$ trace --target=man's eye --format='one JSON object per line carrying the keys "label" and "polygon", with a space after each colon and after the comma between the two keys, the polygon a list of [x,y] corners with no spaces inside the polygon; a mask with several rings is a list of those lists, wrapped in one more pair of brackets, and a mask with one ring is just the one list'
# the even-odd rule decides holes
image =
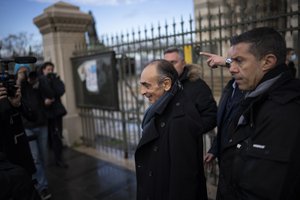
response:
{"label": "man's eye", "polygon": [[151,88],[150,87],[150,86],[151,85],[147,84],[144,83],[140,85],[141,89],[143,87],[147,89]]}
{"label": "man's eye", "polygon": [[171,65],[172,63],[173,65],[177,63],[177,61],[171,61]]}
{"label": "man's eye", "polygon": [[239,64],[242,63],[242,59],[240,58],[235,58],[231,60],[235,61],[238,65]]}

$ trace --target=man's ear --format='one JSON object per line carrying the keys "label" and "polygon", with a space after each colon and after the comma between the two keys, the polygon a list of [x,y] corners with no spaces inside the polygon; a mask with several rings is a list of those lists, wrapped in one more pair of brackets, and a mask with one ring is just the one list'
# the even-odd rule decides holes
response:
{"label": "man's ear", "polygon": [[169,78],[165,78],[163,82],[163,86],[165,91],[169,91],[171,89],[172,83],[171,79]]}
{"label": "man's ear", "polygon": [[273,54],[267,54],[267,56],[266,54],[262,60],[263,63],[262,68],[263,71],[268,71],[275,67],[277,61],[277,57]]}

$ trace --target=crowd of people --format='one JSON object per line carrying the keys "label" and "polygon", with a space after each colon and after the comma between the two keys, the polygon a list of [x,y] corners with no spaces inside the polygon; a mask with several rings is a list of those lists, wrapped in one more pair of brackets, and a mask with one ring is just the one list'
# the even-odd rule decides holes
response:
{"label": "crowd of people", "polygon": [[[207,200],[206,182],[203,170],[203,164],[209,164],[217,157],[219,166],[219,179],[216,200],[259,200],[263,199],[276,200],[300,199],[300,193],[298,189],[300,185],[300,162],[298,158],[300,151],[300,125],[297,120],[300,112],[300,80],[295,78],[295,71],[291,64],[295,59],[294,49],[287,48],[283,36],[273,28],[262,27],[253,29],[232,37],[230,41],[231,45],[226,58],[221,56],[202,51],[200,55],[207,57],[207,63],[212,69],[221,66],[227,68],[233,77],[225,87],[217,109],[210,90],[200,77],[193,74],[196,70],[196,66],[185,64],[182,50],[175,48],[167,49],[164,54],[164,59],[154,60],[145,66],[140,77],[140,93],[152,103],[145,113],[142,125],[142,136],[136,150],[135,154],[137,185],[137,200],[148,199],[163,200],[170,199],[175,200],[196,199]],[[203,156],[202,135],[216,126],[217,124],[217,135],[210,150]]]}
{"label": "crowd of people", "polygon": [[[201,68],[197,65],[185,63],[182,49],[172,47],[165,50],[163,58],[151,61],[144,68],[140,76],[140,92],[151,104],[145,112],[142,123],[142,136],[135,152],[135,158],[137,189],[137,200],[208,200],[204,165],[209,165],[217,158],[219,167],[219,178],[216,200],[254,200],[264,199],[275,200],[300,199],[300,161],[297,157],[300,153],[300,125],[297,120],[300,112],[300,80],[296,78],[296,70],[294,62],[296,58],[295,49],[287,48],[283,36],[273,28],[262,27],[253,29],[232,37],[226,57],[202,51],[200,55],[207,58],[207,64],[212,68],[223,67],[228,69],[232,77],[223,90],[218,107],[210,88],[201,78]],[[62,126],[62,118],[67,112],[61,101],[61,97],[65,92],[64,83],[54,71],[54,64],[46,61],[38,70],[27,64],[15,64],[14,71],[16,84],[13,91],[0,81],[0,118],[2,127],[0,137],[0,199],[26,200],[31,199],[51,199],[46,173],[48,148],[53,149],[56,167],[69,168],[63,159]],[[217,134],[209,152],[203,152],[203,135],[217,127]]]}
{"label": "crowd of people", "polygon": [[65,91],[64,83],[54,72],[54,64],[50,62],[45,62],[39,69],[32,64],[14,64],[15,86],[9,89],[3,80],[0,84],[0,117],[1,122],[0,147],[0,199],[25,200],[36,200],[40,199],[44,200],[51,199],[51,194],[48,188],[48,180],[46,174],[48,147],[52,148],[55,156],[56,166],[66,168],[69,166],[63,161],[62,152],[62,118],[67,112],[60,99]]}

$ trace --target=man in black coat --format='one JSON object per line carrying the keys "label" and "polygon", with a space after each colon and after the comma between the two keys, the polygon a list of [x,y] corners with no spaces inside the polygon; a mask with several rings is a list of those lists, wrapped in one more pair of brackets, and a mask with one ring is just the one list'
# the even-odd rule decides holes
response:
{"label": "man in black coat", "polygon": [[245,98],[241,101],[237,113],[228,128],[229,138],[228,143],[221,151],[221,158],[220,173],[218,189],[218,199],[225,200],[248,200],[268,199],[272,200],[281,199],[300,199],[300,194],[299,190],[300,182],[300,162],[299,158],[300,150],[300,136],[299,132],[300,128],[299,118],[300,108],[300,81],[293,78],[291,74],[288,70],[285,63],[286,51],[286,45],[282,35],[272,28],[264,27],[250,30],[231,39],[232,50],[230,52],[230,57],[232,61],[229,70],[233,76],[240,90],[247,91]]}
{"label": "man in black coat", "polygon": [[56,165],[62,168],[68,168],[68,165],[64,162],[63,155],[63,144],[62,140],[63,136],[62,137],[63,123],[62,118],[67,112],[64,106],[61,101],[61,97],[65,92],[65,86],[63,82],[60,78],[54,71],[54,64],[51,62],[45,62],[41,67],[41,71],[42,75],[39,80],[40,88],[45,105],[46,113],[48,120],[48,130],[50,137],[50,142],[54,153]]}
{"label": "man in black coat", "polygon": [[206,184],[203,170],[202,147],[199,143],[199,139],[202,135],[203,126],[199,123],[201,116],[192,103],[190,96],[187,96],[181,84],[178,79],[178,74],[172,64],[164,60],[156,60],[149,63],[144,69],[141,75],[140,81],[141,87],[141,94],[147,98],[152,105],[147,110],[144,116],[142,127],[143,131],[142,136],[135,153],[136,172],[137,180],[137,199],[170,200],[202,200],[207,199],[206,188]]}
{"label": "man in black coat", "polygon": [[24,129],[20,113],[24,109],[21,103],[21,92],[19,87],[13,94],[9,92],[13,96],[8,96],[7,88],[3,86],[3,83],[0,83],[0,120],[1,124],[0,141],[0,199],[11,199],[19,200],[40,199],[38,194],[34,188],[32,179],[32,175],[35,171],[34,163],[31,154],[27,138]]}
{"label": "man in black coat", "polygon": [[[245,92],[241,91],[238,87],[234,79],[231,79],[224,88],[219,102],[217,116],[217,135],[214,140],[211,147],[208,151],[204,158],[205,164],[211,164],[214,159],[218,158],[219,164],[220,166],[220,153],[222,149],[228,142],[228,127],[236,113],[241,100],[243,99]],[[199,54],[207,57],[206,61],[209,67],[214,69],[220,66],[229,69],[232,60],[218,55],[206,52],[201,52]]]}
{"label": "man in black coat", "polygon": [[[172,63],[179,75],[179,80],[184,88],[183,93],[191,99],[193,105],[198,112],[201,117],[198,122],[201,127],[199,134],[204,134],[212,130],[216,126],[217,116],[217,106],[213,96],[211,90],[204,80],[201,79],[201,69],[199,66],[191,64],[186,64],[183,51],[179,48],[174,47],[170,47],[164,51],[164,59]],[[202,139],[200,142],[202,147]]]}

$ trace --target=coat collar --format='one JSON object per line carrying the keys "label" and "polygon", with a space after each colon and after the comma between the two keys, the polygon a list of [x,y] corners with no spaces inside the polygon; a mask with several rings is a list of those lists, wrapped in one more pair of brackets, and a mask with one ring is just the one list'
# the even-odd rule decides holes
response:
{"label": "coat collar", "polygon": [[[267,99],[269,99],[280,104],[284,104],[296,99],[299,99],[296,101],[300,102],[300,80],[293,78],[289,71],[282,70],[280,74],[276,76],[268,76],[268,79],[265,78],[265,81],[260,83],[260,85],[271,80],[272,84],[266,84],[269,86],[265,88],[264,87],[263,92],[258,92],[257,95],[250,95],[241,102],[240,107],[242,113],[241,117],[237,116],[238,117],[238,122],[236,121],[240,127],[247,125],[251,128],[255,126],[254,121],[254,113],[263,103]],[[234,134],[234,141],[228,144],[228,146],[236,145],[238,143],[244,140],[249,137],[255,137],[251,129],[247,129],[239,134]],[[258,85],[257,89],[261,90]],[[280,70],[276,71],[280,73]]]}
{"label": "coat collar", "polygon": [[[155,118],[151,118],[149,122],[144,128],[142,132],[142,137],[139,142],[137,148],[137,150],[142,146],[147,143],[159,137],[159,133],[156,128],[155,123]],[[145,131],[147,130],[152,130],[150,131]]]}
{"label": "coat collar", "polygon": [[[180,82],[176,81],[172,87],[170,91],[169,91],[164,95],[156,102],[147,109],[144,116],[142,123],[142,137],[139,143],[138,148],[144,144],[158,137],[159,135],[157,130],[155,126],[155,120],[156,116],[162,115],[165,111],[170,103],[176,96],[179,92],[183,90],[183,89]],[[174,104],[177,105],[179,104]]]}
{"label": "coat collar", "polygon": [[[138,145],[137,148],[138,149],[145,144],[150,142],[158,138],[160,135],[159,131],[157,126],[159,122],[165,123],[165,126],[168,126],[169,123],[172,123],[171,119],[184,115],[184,101],[183,92],[179,91],[172,99],[172,100],[167,103],[169,104],[163,104],[165,105],[159,108],[162,110],[157,110],[156,115],[153,116],[147,124],[143,127],[142,136]],[[171,104],[172,104],[171,107],[167,107]]]}
{"label": "coat collar", "polygon": [[162,96],[153,104],[146,110],[142,123],[142,129],[144,129],[144,128],[155,115],[158,114],[160,115],[165,109],[169,103],[177,93],[179,91],[183,89],[180,82],[177,79],[173,85],[170,91],[167,92]]}

